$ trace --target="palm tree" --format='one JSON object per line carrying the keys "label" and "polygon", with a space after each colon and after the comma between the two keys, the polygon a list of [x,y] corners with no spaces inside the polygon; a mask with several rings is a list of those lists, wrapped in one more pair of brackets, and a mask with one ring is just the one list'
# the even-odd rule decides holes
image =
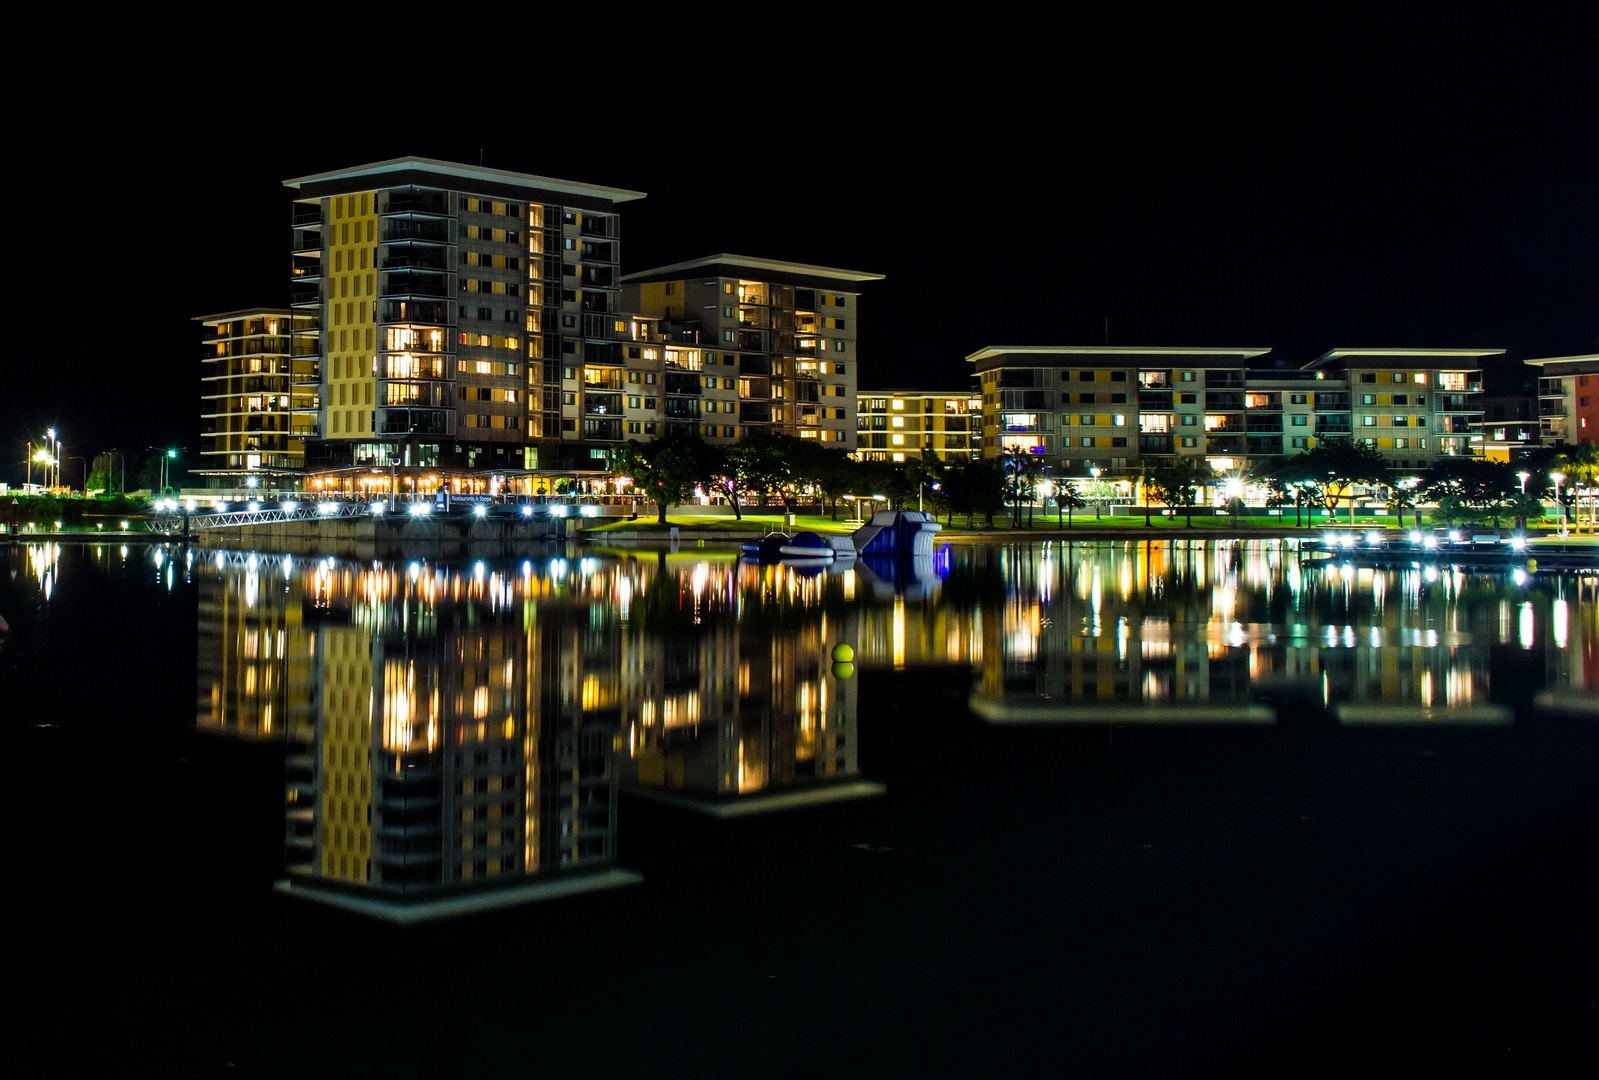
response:
{"label": "palm tree", "polygon": [[[1579,486],[1592,487],[1599,478],[1599,444],[1587,441],[1574,445],[1568,445],[1562,448],[1557,461],[1574,491]],[[1592,524],[1599,529],[1599,500],[1590,499],[1592,506]],[[1581,526],[1581,503],[1577,502],[1577,524]]]}

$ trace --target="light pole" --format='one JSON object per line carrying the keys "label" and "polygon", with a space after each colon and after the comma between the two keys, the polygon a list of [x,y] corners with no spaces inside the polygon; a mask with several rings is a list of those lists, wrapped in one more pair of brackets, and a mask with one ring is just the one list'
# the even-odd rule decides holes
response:
{"label": "light pole", "polygon": [[1530,474],[1525,471],[1519,471],[1516,475],[1518,476],[1520,483],[1520,488],[1521,494],[1525,494],[1525,486]]}
{"label": "light pole", "polygon": [[1096,520],[1101,519],[1102,502],[1099,497],[1100,493],[1097,487],[1097,482],[1101,472],[1099,466],[1090,466],[1089,473],[1095,485],[1095,498]]}
{"label": "light pole", "polygon": [[1561,472],[1555,472],[1549,474],[1555,485],[1555,498],[1559,515],[1559,534],[1563,537],[1567,536],[1566,527],[1566,522],[1563,503],[1560,497],[1560,485],[1566,475]]}

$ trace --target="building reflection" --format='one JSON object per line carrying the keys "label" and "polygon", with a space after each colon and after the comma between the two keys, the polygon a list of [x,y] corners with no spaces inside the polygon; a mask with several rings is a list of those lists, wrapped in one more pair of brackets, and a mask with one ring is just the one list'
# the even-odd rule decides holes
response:
{"label": "building reflection", "polygon": [[[518,889],[595,887],[633,880],[614,866],[620,790],[725,817],[882,792],[860,776],[856,672],[940,666],[973,672],[972,710],[991,722],[1259,722],[1328,714],[1346,723],[1507,722],[1519,707],[1590,709],[1599,696],[1599,578],[1560,574],[1520,580],[1427,567],[1390,571],[1303,560],[1290,543],[1190,542],[953,547],[939,554],[936,585],[889,592],[857,566],[816,571],[744,563],[724,554],[578,550],[515,563],[357,562],[210,552],[179,556],[201,591],[197,725],[204,733],[287,742],[286,848],[289,888],[397,917],[520,896]],[[854,646],[855,671],[834,667],[830,652],[840,642]],[[1278,715],[1288,699],[1309,707]]]}

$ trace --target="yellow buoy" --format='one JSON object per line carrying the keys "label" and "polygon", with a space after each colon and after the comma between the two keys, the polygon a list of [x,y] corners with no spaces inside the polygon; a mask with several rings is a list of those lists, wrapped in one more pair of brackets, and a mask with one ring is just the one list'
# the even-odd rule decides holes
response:
{"label": "yellow buoy", "polygon": [[853,674],[853,664],[846,662],[837,662],[832,665],[831,672],[835,679],[843,680],[851,678]]}
{"label": "yellow buoy", "polygon": [[1526,564],[1526,568],[1528,572],[1536,572],[1537,568],[1537,563],[1535,559],[1529,559]]}
{"label": "yellow buoy", "polygon": [[852,662],[854,655],[852,647],[848,644],[844,643],[839,643],[832,648],[831,657],[834,662],[839,663],[847,664]]}

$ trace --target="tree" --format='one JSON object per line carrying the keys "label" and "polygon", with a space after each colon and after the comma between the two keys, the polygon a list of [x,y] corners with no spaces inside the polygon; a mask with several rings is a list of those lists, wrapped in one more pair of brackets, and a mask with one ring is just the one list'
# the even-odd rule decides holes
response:
{"label": "tree", "polygon": [[1005,480],[1004,501],[1011,508],[1010,519],[1013,527],[1020,527],[1023,502],[1031,509],[1036,489],[1036,479],[1041,470],[1041,460],[1033,455],[1016,451],[1012,451],[1005,454],[1001,460]]}
{"label": "tree", "polygon": [[1150,470],[1146,479],[1155,496],[1167,507],[1186,509],[1187,527],[1192,528],[1191,511],[1197,500],[1198,494],[1210,470],[1200,465],[1198,459],[1184,455],[1171,465]]}
{"label": "tree", "polygon": [[[1578,485],[1592,487],[1599,478],[1599,445],[1592,442],[1583,442],[1575,445],[1563,445],[1555,461],[1557,470],[1565,474],[1566,491],[1570,492],[1570,500],[1575,504],[1575,492]],[[1599,527],[1599,501],[1595,501],[1592,521]],[[1578,522],[1580,527],[1580,504],[1576,504]]]}
{"label": "tree", "polygon": [[1461,456],[1448,456],[1435,461],[1423,476],[1423,496],[1437,501],[1440,512],[1448,522],[1484,519],[1491,516],[1493,526],[1497,531],[1505,502],[1520,492],[1520,483],[1514,467],[1506,463]]}
{"label": "tree", "polygon": [[1358,484],[1377,484],[1387,479],[1387,461],[1374,449],[1364,443],[1321,437],[1314,447],[1297,455],[1278,469],[1274,475],[1286,483],[1297,483],[1305,486],[1319,499],[1335,509],[1338,500],[1347,497],[1349,501],[1350,524],[1354,523],[1353,487]]}
{"label": "tree", "polygon": [[1065,481],[1059,481],[1055,490],[1055,498],[1057,505],[1058,524],[1060,510],[1064,507],[1066,515],[1066,527],[1070,529],[1072,520],[1071,516],[1074,509],[1080,509],[1087,506],[1087,502],[1082,496],[1078,494],[1074,487]]}
{"label": "tree", "polygon": [[1403,515],[1406,508],[1415,508],[1415,524],[1419,527],[1421,523],[1420,510],[1416,503],[1417,485],[1401,481],[1393,484],[1389,487],[1387,506],[1396,514],[1399,529],[1404,529]]}
{"label": "tree", "polygon": [[666,525],[668,507],[685,499],[701,476],[704,459],[700,440],[694,437],[678,436],[645,444],[630,440],[611,451],[611,465],[616,472],[630,477],[639,493],[657,504],[659,525]]}

